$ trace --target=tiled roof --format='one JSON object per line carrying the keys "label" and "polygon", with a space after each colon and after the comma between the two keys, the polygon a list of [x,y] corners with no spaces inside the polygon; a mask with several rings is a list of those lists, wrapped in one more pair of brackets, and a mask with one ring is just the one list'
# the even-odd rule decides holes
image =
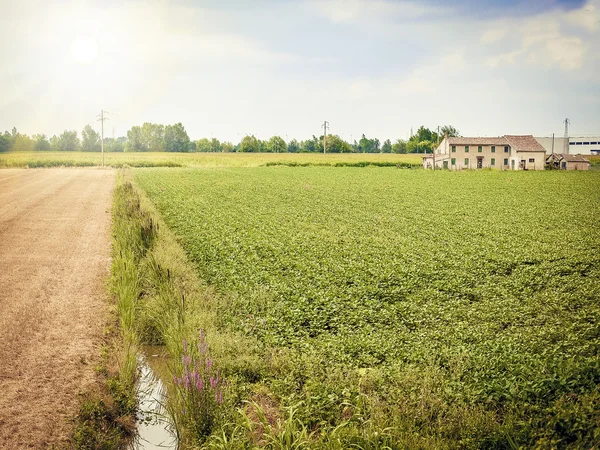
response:
{"label": "tiled roof", "polygon": [[448,139],[449,145],[494,145],[503,146],[508,145],[507,140],[503,137],[449,137]]}
{"label": "tiled roof", "polygon": [[590,161],[580,154],[573,155],[569,154],[563,154],[562,157],[563,157],[563,161],[572,162],[582,162],[589,163]]}
{"label": "tiled roof", "polygon": [[519,136],[511,135],[505,135],[505,137],[511,147],[517,151],[538,152],[545,152],[544,147],[531,135],[523,135]]}
{"label": "tiled roof", "polygon": [[486,145],[503,146],[510,145],[515,151],[541,152],[545,152],[545,150],[532,135],[522,135],[518,136],[514,135],[507,135],[500,137],[448,137],[448,145],[464,145],[481,146]]}

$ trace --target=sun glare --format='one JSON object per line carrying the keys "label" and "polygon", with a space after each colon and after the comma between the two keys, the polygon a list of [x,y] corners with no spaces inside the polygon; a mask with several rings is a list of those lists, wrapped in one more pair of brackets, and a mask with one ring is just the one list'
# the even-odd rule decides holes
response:
{"label": "sun glare", "polygon": [[79,37],[72,41],[71,46],[71,55],[73,59],[77,62],[81,64],[90,64],[97,58],[98,54],[98,48],[97,44],[95,40],[89,37],[83,36],[84,37]]}

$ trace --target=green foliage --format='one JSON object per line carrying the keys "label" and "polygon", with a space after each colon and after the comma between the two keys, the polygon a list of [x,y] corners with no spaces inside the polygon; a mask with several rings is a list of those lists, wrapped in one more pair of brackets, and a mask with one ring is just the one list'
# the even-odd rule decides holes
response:
{"label": "green foliage", "polygon": [[397,139],[397,140],[392,146],[392,152],[398,154],[406,154],[407,152],[407,143],[406,141],[401,139]]}
{"label": "green foliage", "polygon": [[3,134],[0,134],[0,153],[3,152],[7,152],[11,149],[12,145],[12,140],[11,136],[7,133]]}
{"label": "green foliage", "polygon": [[392,144],[390,140],[388,140],[390,139],[386,140],[382,146],[381,151],[383,153],[391,153],[392,151]]}
{"label": "green foliage", "polygon": [[50,143],[47,138],[46,135],[42,134],[37,134],[33,136],[34,142],[35,140],[34,146],[34,150],[37,151],[47,151],[51,149]]}
{"label": "green foliage", "polygon": [[83,151],[96,152],[101,150],[101,144],[100,140],[101,138],[100,134],[96,131],[88,124],[83,128],[82,133],[81,150]]}
{"label": "green foliage", "polygon": [[251,152],[256,153],[261,151],[261,144],[256,137],[252,135],[253,136],[245,136],[242,140],[238,146],[237,151],[242,153],[247,152]]}
{"label": "green foliage", "polygon": [[377,138],[373,139],[369,139],[363,134],[358,144],[358,150],[363,153],[376,153],[380,152],[380,143]]}
{"label": "green foliage", "polygon": [[76,130],[66,130],[57,138],[56,145],[57,149],[61,151],[77,151],[81,149],[81,144]]}
{"label": "green foliage", "polygon": [[[180,239],[202,278],[232,300],[217,307],[220,329],[257,337],[270,352],[269,375],[252,383],[263,382],[284,406],[296,405],[293,439],[311,435],[316,449],[326,443],[333,448],[429,448],[592,447],[597,444],[600,373],[597,317],[600,313],[600,234],[596,225],[600,210],[600,180],[596,173],[438,172],[306,167],[302,169],[147,170],[136,172],[136,178]],[[273,428],[272,436],[286,437],[284,425]],[[225,439],[243,440],[242,434],[232,432]],[[230,431],[243,429],[243,419],[238,419]]]}
{"label": "green foliage", "polygon": [[286,142],[280,137],[278,136],[272,136],[268,143],[268,151],[275,153],[281,153],[286,152],[288,151]]}

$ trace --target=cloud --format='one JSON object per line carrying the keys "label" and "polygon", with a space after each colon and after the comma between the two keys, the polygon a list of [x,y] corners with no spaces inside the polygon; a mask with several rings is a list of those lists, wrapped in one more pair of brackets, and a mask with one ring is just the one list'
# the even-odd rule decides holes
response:
{"label": "cloud", "polygon": [[505,37],[507,33],[507,28],[495,28],[497,29],[492,29],[485,32],[481,37],[481,42],[485,44],[490,44],[499,41]]}
{"label": "cloud", "polygon": [[589,32],[597,32],[600,28],[600,7],[592,2],[590,2],[581,8],[570,12],[566,15],[566,20],[570,25],[582,27]]}
{"label": "cloud", "polygon": [[310,0],[310,2],[317,11],[334,23],[352,24],[362,20],[399,20],[403,21],[435,16],[440,16],[446,12],[449,8],[430,5],[422,3],[407,1],[375,0]]}
{"label": "cloud", "polygon": [[[492,55],[486,58],[486,65],[492,69],[502,65],[526,64],[544,67],[556,67],[567,72],[573,72],[581,70],[590,56],[589,50],[594,40],[582,34],[581,29],[593,32],[598,28],[598,16],[596,2],[590,2],[581,8],[573,10],[568,13],[553,11],[518,20],[514,19],[500,21],[493,30],[484,33],[481,37],[482,44],[502,43],[510,49]],[[510,37],[500,31],[509,28],[513,30]]]}

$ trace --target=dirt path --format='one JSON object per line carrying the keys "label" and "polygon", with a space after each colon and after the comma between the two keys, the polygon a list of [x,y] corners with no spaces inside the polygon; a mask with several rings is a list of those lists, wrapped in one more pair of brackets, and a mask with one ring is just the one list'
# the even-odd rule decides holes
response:
{"label": "dirt path", "polygon": [[114,185],[114,171],[94,169],[44,169],[36,170],[2,169],[0,173],[0,449],[46,448],[65,443],[70,433],[69,419],[77,413],[77,394],[91,384],[94,378],[93,359],[99,355],[98,345],[105,322],[107,309],[105,283],[109,271],[110,253],[110,222],[111,192]]}

